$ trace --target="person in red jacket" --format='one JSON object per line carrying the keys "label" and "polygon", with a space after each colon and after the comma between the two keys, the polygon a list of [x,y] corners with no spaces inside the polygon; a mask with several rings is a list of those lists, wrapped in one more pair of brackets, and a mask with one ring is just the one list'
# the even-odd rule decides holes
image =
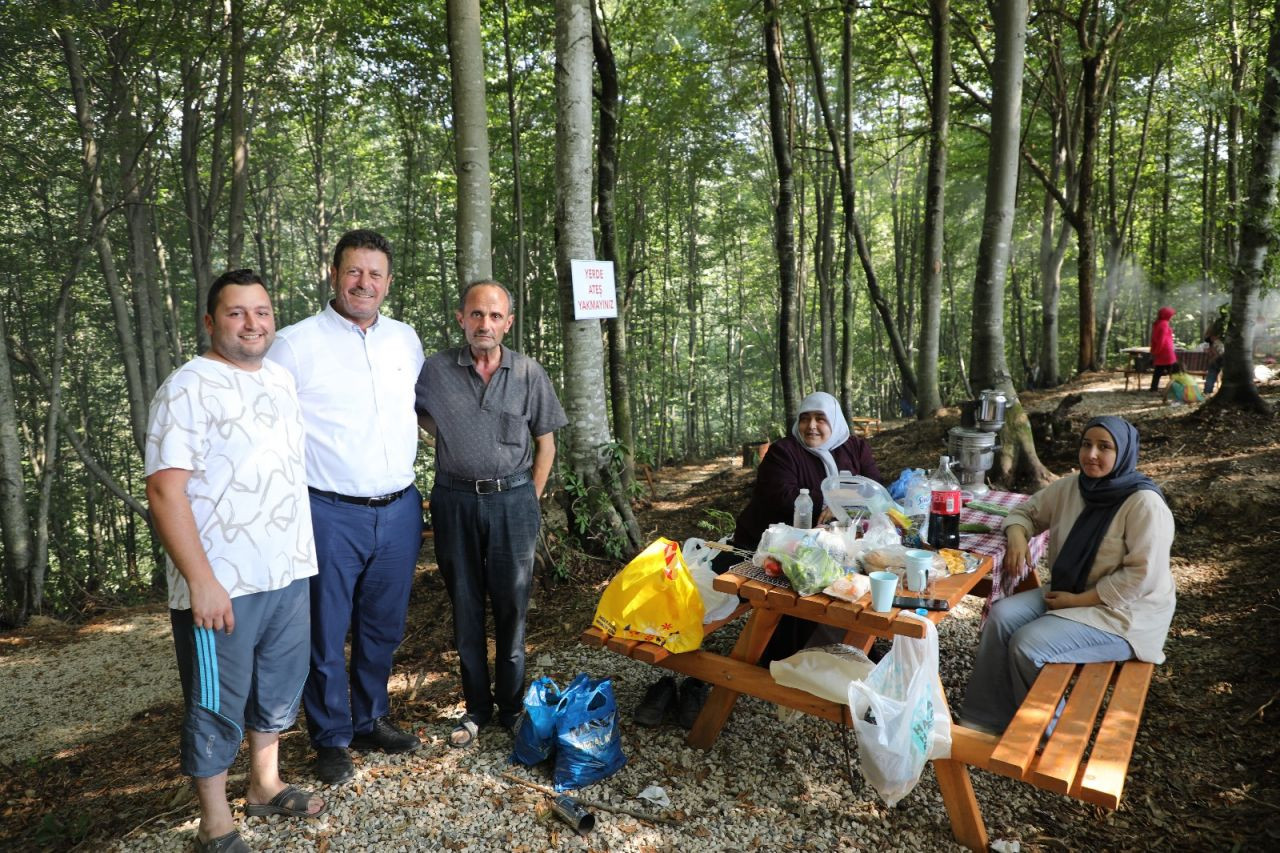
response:
{"label": "person in red jacket", "polygon": [[1150,348],[1153,367],[1153,372],[1150,390],[1154,392],[1158,391],[1160,378],[1164,375],[1172,373],[1171,368],[1177,360],[1173,336],[1169,321],[1175,313],[1173,308],[1166,306],[1159,309],[1156,319],[1152,326]]}

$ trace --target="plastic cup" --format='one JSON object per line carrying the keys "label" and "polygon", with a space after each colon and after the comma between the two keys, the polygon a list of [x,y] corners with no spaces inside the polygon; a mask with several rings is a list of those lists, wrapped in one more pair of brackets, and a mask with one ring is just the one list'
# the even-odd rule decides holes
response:
{"label": "plastic cup", "polygon": [[894,572],[876,571],[869,574],[871,593],[871,599],[872,609],[877,612],[889,612],[892,608],[898,580],[898,576]]}
{"label": "plastic cup", "polygon": [[929,572],[932,567],[934,556],[932,552],[921,549],[908,549],[905,553],[905,583],[907,590],[912,592],[923,593],[928,585]]}

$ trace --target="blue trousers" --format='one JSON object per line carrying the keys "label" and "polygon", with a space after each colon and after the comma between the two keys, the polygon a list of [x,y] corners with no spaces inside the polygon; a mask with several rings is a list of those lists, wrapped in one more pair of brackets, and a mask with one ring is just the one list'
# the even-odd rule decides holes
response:
{"label": "blue trousers", "polygon": [[231,634],[195,627],[190,609],[170,611],[178,668],[186,704],[180,743],[181,771],[196,778],[212,777],[228,769],[235,760],[245,729],[266,733],[285,731],[295,721],[301,693],[307,677],[308,613],[309,583],[302,578],[283,588],[231,598],[235,627]]}
{"label": "blue trousers", "polygon": [[1129,643],[1117,635],[1065,618],[1050,614],[1044,602],[1044,590],[1038,587],[1001,600],[993,605],[981,635],[974,667],[965,695],[961,715],[966,720],[999,732],[1005,729],[1022,703],[1043,666],[1049,663],[1089,663],[1130,660],[1134,655]]}
{"label": "blue trousers", "polygon": [[[436,556],[453,606],[455,644],[459,654],[462,683],[467,712],[480,726],[489,722],[496,702],[501,723],[512,724],[522,707],[525,670],[525,626],[537,533],[541,524],[540,509],[532,482],[507,491],[481,495],[438,485],[431,492],[431,511],[434,524]],[[486,598],[493,611],[495,627],[495,659],[494,682],[491,690],[486,637]]]}
{"label": "blue trousers", "polygon": [[[387,687],[394,652],[403,638],[408,602],[421,541],[423,500],[415,486],[397,500],[384,507],[367,507],[313,494],[310,500],[319,571],[311,580],[311,669],[303,697],[312,744],[317,747],[348,746],[355,733],[370,732],[376,719],[390,713]],[[351,639],[350,678],[344,646],[349,632]]]}

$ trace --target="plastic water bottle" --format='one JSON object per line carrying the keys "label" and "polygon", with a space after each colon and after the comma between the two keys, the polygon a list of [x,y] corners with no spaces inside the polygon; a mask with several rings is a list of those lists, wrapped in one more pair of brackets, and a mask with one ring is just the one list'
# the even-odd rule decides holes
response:
{"label": "plastic water bottle", "polygon": [[912,479],[907,489],[906,500],[906,509],[919,540],[923,543],[927,542],[928,517],[930,512],[931,498],[931,487],[930,482],[925,472],[916,469],[920,473]]}
{"label": "plastic water bottle", "polygon": [[800,529],[812,529],[812,523],[813,503],[807,488],[800,490],[794,504],[793,527]]}

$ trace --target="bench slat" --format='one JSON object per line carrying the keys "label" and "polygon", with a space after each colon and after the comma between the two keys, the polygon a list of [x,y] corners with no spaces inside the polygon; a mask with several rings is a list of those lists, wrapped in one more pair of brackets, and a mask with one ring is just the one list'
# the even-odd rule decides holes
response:
{"label": "bench slat", "polygon": [[754,579],[749,579],[743,582],[739,590],[739,595],[751,601],[763,601],[767,596],[770,590],[776,588],[771,585]]}
{"label": "bench slat", "polygon": [[831,603],[837,600],[823,593],[818,593],[811,596],[797,599],[793,613],[798,617],[812,619],[823,615]]}
{"label": "bench slat", "polygon": [[596,627],[589,627],[580,636],[580,642],[586,645],[599,648],[604,646],[609,637],[604,631]]}
{"label": "bench slat", "polygon": [[995,772],[1022,779],[1035,756],[1035,751],[1074,673],[1076,664],[1046,664],[1001,738],[991,757],[991,769]]}
{"label": "bench slat", "polygon": [[726,572],[718,575],[713,579],[713,589],[720,592],[737,595],[742,584],[749,580],[745,577],[732,572]]}
{"label": "bench slat", "polygon": [[1110,809],[1118,807],[1154,668],[1154,664],[1130,660],[1123,665],[1112,689],[1110,700],[1087,764],[1072,788],[1070,796]]}
{"label": "bench slat", "polygon": [[1100,708],[1116,666],[1113,662],[1084,665],[1073,686],[1065,708],[1042,754],[1032,770],[1029,781],[1038,787],[1061,794],[1068,794],[1092,735]]}
{"label": "bench slat", "polygon": [[790,610],[795,604],[798,599],[797,593],[792,589],[777,587],[770,587],[765,598],[765,606],[777,609]]}

